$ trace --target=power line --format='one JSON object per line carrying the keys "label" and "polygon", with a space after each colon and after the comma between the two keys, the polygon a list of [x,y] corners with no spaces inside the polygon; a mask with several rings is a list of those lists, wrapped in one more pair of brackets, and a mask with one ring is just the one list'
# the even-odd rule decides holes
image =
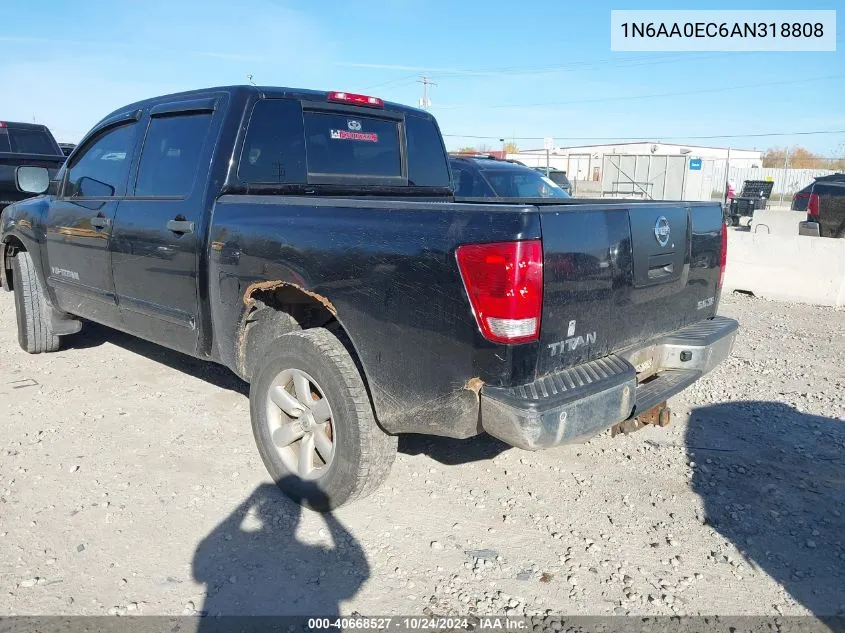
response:
{"label": "power line", "polygon": [[[646,66],[670,63],[676,61],[685,61],[718,57],[726,53],[716,53],[716,54],[696,55],[682,54],[655,55],[645,58],[641,56],[617,58],[606,58],[594,60],[582,60],[562,64],[539,66],[490,67],[471,69],[442,69],[436,70],[437,78],[464,78],[470,76],[505,75],[520,75],[543,74],[565,71],[584,70],[591,70],[607,64],[624,67],[637,66]],[[413,74],[378,83],[365,88],[367,90],[377,89],[389,86],[395,88],[409,84],[418,76]]]}
{"label": "power line", "polygon": [[601,103],[611,101],[625,101],[702,94],[754,88],[815,82],[843,78],[844,74],[821,77],[816,77],[782,81],[730,86],[708,89],[662,93],[652,93],[644,95],[632,95],[594,98],[564,101],[539,103],[499,104],[460,104],[439,106],[439,109],[480,108],[499,109],[544,107],[590,103]]}
{"label": "power line", "polygon": [[[662,64],[678,61],[685,61],[723,56],[727,53],[717,53],[699,54],[677,53],[640,55],[627,57],[614,57],[589,60],[579,60],[563,63],[542,65],[468,68],[432,68],[419,67],[415,70],[433,73],[440,77],[463,77],[471,75],[509,74],[516,75],[545,73],[563,71],[589,69],[609,64],[616,66],[632,66]],[[414,70],[413,66],[398,66],[393,70]]]}
{"label": "power line", "polygon": [[657,55],[647,57],[607,58],[592,60],[584,60],[563,64],[540,66],[469,69],[438,72],[438,77],[456,77],[494,75],[527,75],[579,70],[592,70],[610,64],[620,67],[645,66],[670,63],[676,61],[686,61],[698,59],[706,59],[725,55],[723,53],[700,55],[681,55],[677,54]]}
{"label": "power line", "polygon": [[[717,135],[694,136],[687,135],[681,136],[674,136],[656,135],[648,137],[575,137],[564,134],[556,135],[549,135],[555,138],[560,138],[569,141],[585,141],[589,140],[598,141],[641,142],[653,142],[657,139],[670,140],[708,140],[717,139],[750,138],[828,134],[845,134],[845,130],[826,130],[822,131],[809,131],[766,133]],[[443,137],[487,140],[500,139],[501,136],[467,135],[458,134],[444,134]],[[514,140],[542,140],[547,137],[513,137]]]}
{"label": "power line", "polygon": [[[404,85],[409,85],[416,82],[418,75],[414,74],[410,75],[406,75],[398,78],[363,88],[366,90],[371,90],[378,89],[383,87],[390,86],[394,89]],[[399,83],[399,86],[393,85]]]}

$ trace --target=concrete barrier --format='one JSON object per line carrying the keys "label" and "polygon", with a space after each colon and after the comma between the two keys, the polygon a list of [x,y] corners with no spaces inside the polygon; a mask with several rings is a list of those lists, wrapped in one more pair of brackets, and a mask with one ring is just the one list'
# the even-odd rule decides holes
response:
{"label": "concrete barrier", "polygon": [[740,290],[750,292],[759,297],[824,306],[845,306],[845,240],[794,235],[789,236],[729,230],[728,239],[728,254],[724,285],[725,291]]}
{"label": "concrete barrier", "polygon": [[793,211],[789,209],[768,208],[756,210],[753,215],[750,222],[750,231],[753,233],[766,233],[774,235],[798,235],[800,222],[805,221],[807,216],[806,212]]}

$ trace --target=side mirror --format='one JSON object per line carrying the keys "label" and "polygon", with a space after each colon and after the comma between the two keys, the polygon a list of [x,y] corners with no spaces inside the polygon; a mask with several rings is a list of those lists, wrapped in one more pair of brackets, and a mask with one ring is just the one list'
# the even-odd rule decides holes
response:
{"label": "side mirror", "polygon": [[93,198],[106,197],[113,197],[116,189],[107,183],[85,176],[79,179],[75,197],[89,197]]}
{"label": "side mirror", "polygon": [[44,193],[48,190],[50,183],[50,176],[48,170],[42,167],[28,166],[21,166],[16,169],[15,175],[15,179],[17,187],[21,192],[39,195]]}

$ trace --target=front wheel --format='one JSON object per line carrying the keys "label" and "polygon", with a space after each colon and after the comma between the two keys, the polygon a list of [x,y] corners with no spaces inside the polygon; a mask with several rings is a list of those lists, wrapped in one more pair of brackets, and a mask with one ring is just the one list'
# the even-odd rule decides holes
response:
{"label": "front wheel", "polygon": [[388,475],[397,451],[397,438],[386,434],[377,426],[365,386],[352,357],[337,336],[322,327],[282,335],[267,349],[250,386],[250,404],[253,433],[264,465],[283,492],[298,502],[315,510],[327,511],[365,496],[375,490]]}
{"label": "front wheel", "polygon": [[13,269],[14,279],[13,283],[19,344],[24,351],[32,354],[57,351],[60,345],[60,339],[53,329],[51,319],[51,310],[47,302],[41,282],[37,275],[31,255],[25,251],[20,251],[13,259]]}

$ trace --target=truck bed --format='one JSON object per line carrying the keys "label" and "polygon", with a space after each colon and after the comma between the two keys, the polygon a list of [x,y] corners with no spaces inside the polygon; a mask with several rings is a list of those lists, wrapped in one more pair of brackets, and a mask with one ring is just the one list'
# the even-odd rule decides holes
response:
{"label": "truck bed", "polygon": [[39,154],[27,154],[4,152],[0,152],[0,209],[14,202],[24,199],[32,195],[18,191],[15,181],[15,172],[17,167],[24,166],[31,166],[46,167],[49,171],[52,178],[64,162],[66,158],[62,155],[54,156]]}
{"label": "truck bed", "polygon": [[[572,202],[553,204],[429,201],[257,195],[223,195],[216,203],[209,256],[213,332],[235,331],[252,284],[272,280],[304,288],[329,303],[358,351],[381,423],[392,432],[412,431],[464,437],[478,433],[477,395],[466,387],[473,378],[480,384],[508,388],[531,383],[541,377],[619,352],[716,315],[721,223],[721,206],[712,203]],[[459,245],[515,239],[543,239],[544,298],[539,341],[516,345],[496,344],[480,336],[454,256]],[[666,253],[660,253],[653,229],[658,217],[669,217],[673,238]],[[217,339],[217,352],[225,364],[236,365],[237,341]],[[671,271],[651,280],[648,275],[654,268]]]}

